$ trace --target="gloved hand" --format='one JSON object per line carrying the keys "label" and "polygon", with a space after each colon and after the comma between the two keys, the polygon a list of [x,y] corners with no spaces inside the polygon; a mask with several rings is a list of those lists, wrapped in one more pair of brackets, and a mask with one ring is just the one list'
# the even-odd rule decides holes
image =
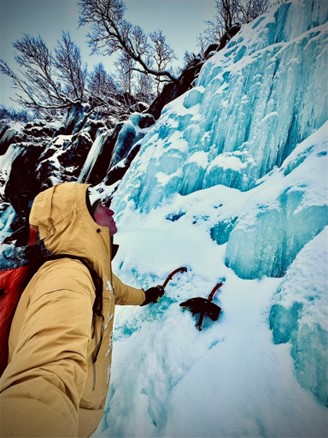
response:
{"label": "gloved hand", "polygon": [[146,297],[144,303],[140,305],[143,306],[153,302],[155,303],[159,301],[160,299],[164,294],[164,289],[161,285],[157,285],[157,286],[149,288],[145,292]]}

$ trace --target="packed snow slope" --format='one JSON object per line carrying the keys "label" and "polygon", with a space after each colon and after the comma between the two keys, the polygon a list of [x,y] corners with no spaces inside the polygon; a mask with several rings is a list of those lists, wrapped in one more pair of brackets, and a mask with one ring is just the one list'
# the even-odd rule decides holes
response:
{"label": "packed snow slope", "polygon": [[[112,205],[117,214],[119,229],[116,240],[121,246],[114,262],[114,270],[126,282],[143,288],[162,283],[169,271],[185,265],[189,272],[177,275],[167,286],[165,295],[159,303],[139,308],[117,308],[111,387],[103,420],[95,437],[327,437],[327,189],[327,30],[328,2],[319,0],[297,0],[277,6],[242,29],[227,46],[204,64],[194,88],[166,106],[160,118],[140,141],[141,148],[117,190]],[[206,317],[202,332],[195,329],[196,318],[178,305],[183,301],[196,296],[206,297],[217,282],[224,280],[224,284],[213,300],[223,309],[216,323]]]}

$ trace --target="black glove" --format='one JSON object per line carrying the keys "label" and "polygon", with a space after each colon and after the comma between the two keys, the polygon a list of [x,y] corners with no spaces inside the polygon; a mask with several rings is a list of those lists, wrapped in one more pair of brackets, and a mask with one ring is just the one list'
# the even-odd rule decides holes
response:
{"label": "black glove", "polygon": [[143,306],[153,302],[155,303],[159,301],[160,299],[164,294],[164,289],[161,285],[157,285],[159,286],[152,287],[148,289],[145,291],[145,295],[146,297],[144,303],[140,305]]}

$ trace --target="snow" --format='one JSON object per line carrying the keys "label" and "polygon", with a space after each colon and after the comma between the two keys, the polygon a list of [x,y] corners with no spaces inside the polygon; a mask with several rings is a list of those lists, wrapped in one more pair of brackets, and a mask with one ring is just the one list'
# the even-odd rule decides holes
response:
{"label": "snow", "polygon": [[[177,195],[173,202],[157,209],[146,215],[135,211],[121,217],[116,242],[121,246],[114,262],[114,270],[121,279],[134,286],[146,288],[163,282],[168,273],[178,266],[186,266],[189,272],[179,274],[170,282],[160,303],[144,307],[117,307],[115,319],[114,349],[110,391],[102,424],[95,436],[137,437],[289,436],[294,437],[325,436],[327,425],[326,410],[309,391],[303,388],[296,379],[290,344],[275,345],[269,323],[270,310],[277,301],[276,294],[280,287],[290,297],[295,284],[302,290],[303,276],[296,281],[289,273],[285,280],[264,277],[260,280],[243,280],[223,264],[226,245],[216,245],[209,236],[208,229],[213,220],[210,214],[212,206],[213,215],[230,199],[226,214],[232,214],[234,205],[242,195],[238,190],[221,186],[208,189],[184,197]],[[195,320],[188,311],[182,311],[179,302],[198,296],[206,297],[215,284],[222,279],[226,282],[214,300],[223,310],[217,323],[206,319],[202,332],[195,329]],[[187,212],[175,221],[168,219],[169,212]],[[317,248],[309,246],[306,257],[310,259]],[[317,293],[322,293],[322,274]],[[312,358],[304,357],[307,366]],[[308,268],[309,280],[313,265]]]}
{"label": "snow", "polygon": [[[181,274],[170,283],[160,304],[142,308],[117,308],[111,386],[104,420],[96,436],[139,437],[288,436],[294,437],[325,436],[328,426],[325,405],[327,374],[327,295],[327,235],[324,231],[311,241],[311,228],[304,233],[308,239],[283,278],[269,278],[258,271],[260,279],[244,280],[224,264],[231,239],[228,232],[227,244],[216,245],[210,236],[215,225],[233,224],[233,218],[241,217],[258,231],[259,225],[250,218],[258,220],[259,212],[279,211],[279,197],[286,189],[296,187],[305,194],[293,208],[306,211],[309,206],[322,207],[327,202],[323,196],[327,191],[320,175],[325,175],[327,141],[325,125],[297,147],[280,168],[276,168],[248,192],[220,185],[182,196],[176,193],[169,201],[146,214],[134,209],[127,209],[120,215],[118,239],[120,249],[114,264],[114,271],[127,283],[144,288],[160,283],[171,270],[179,266],[188,266],[188,273]],[[212,288],[222,277],[226,282],[214,300],[223,310],[217,323],[207,320],[203,332],[196,331],[194,318],[178,304],[189,298],[199,296],[206,297]],[[254,240],[263,251],[270,236],[267,230],[255,234]],[[237,252],[252,261],[249,242],[241,242]],[[300,300],[299,294],[302,302],[307,301],[307,311],[296,315],[292,313]],[[291,322],[295,323],[289,339],[280,340],[276,335],[287,330]],[[266,223],[271,227],[276,223],[270,216]],[[288,229],[289,236],[293,236],[293,221]],[[270,256],[256,260],[272,260]],[[283,230],[287,223],[279,225]]]}

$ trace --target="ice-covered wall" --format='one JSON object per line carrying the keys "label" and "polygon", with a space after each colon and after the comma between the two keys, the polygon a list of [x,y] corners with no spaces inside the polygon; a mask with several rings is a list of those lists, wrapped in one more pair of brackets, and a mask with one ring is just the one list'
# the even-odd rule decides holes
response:
{"label": "ice-covered wall", "polygon": [[228,45],[205,64],[200,73],[196,87],[167,106],[155,126],[148,132],[143,141],[141,151],[120,188],[117,208],[121,210],[130,202],[142,211],[149,211],[174,193],[187,194],[197,190],[219,184],[237,188],[244,191],[254,187],[257,180],[281,164],[297,145],[318,129],[327,119],[326,69],[327,65],[328,3],[318,0],[296,0],[281,5],[243,28]]}
{"label": "ice-covered wall", "polygon": [[[128,206],[146,213],[166,202],[176,194],[184,195],[213,186],[223,185],[243,191],[247,200],[238,216],[221,218],[209,231],[213,240],[220,244],[227,244],[225,262],[242,278],[259,278],[264,275],[282,277],[303,246],[320,232],[327,223],[326,180],[320,176],[326,173],[328,103],[327,96],[328,3],[317,0],[296,0],[273,8],[270,12],[243,27],[227,47],[205,63],[198,79],[197,86],[167,106],[158,122],[147,133],[142,142],[141,149],[118,189],[113,206],[120,215]],[[264,191],[267,197],[262,200]]]}
{"label": "ice-covered wall", "polygon": [[328,164],[327,160],[328,140],[327,136],[328,122],[307,139],[296,147],[280,168],[276,168],[268,175],[258,182],[258,186],[248,193],[249,200],[230,234],[227,246],[225,259],[227,264],[242,278],[258,278],[264,275],[276,277],[282,277],[298,253],[306,243],[315,237],[328,224],[328,217],[327,196],[328,190],[326,175]]}
{"label": "ice-covered wall", "polygon": [[[327,97],[328,2],[319,0],[297,0],[281,4],[243,28],[225,48],[204,64],[195,87],[165,107],[160,118],[140,142],[141,148],[117,190],[112,205],[123,228],[130,222],[135,226],[125,247],[130,247],[141,223],[148,230],[140,248],[149,246],[152,226],[169,242],[169,261],[179,244],[169,232],[184,236],[183,252],[209,254],[209,242],[203,250],[192,240],[203,229],[202,240],[211,237],[220,253],[215,262],[215,269],[241,279],[257,279],[263,295],[267,293],[265,282],[265,277],[283,277],[276,293],[272,292],[275,301],[260,313],[271,329],[274,344],[288,344],[285,348],[276,346],[275,351],[290,350],[297,379],[304,388],[312,392],[321,405],[327,405],[327,230],[328,218],[327,195],[328,106]],[[226,319],[236,315],[239,289],[227,282],[228,294],[234,302]],[[311,436],[300,426],[301,433],[271,433],[261,428],[249,436]],[[288,424],[290,412],[290,399],[287,389],[282,400],[272,405],[281,404]],[[270,389],[264,393],[271,399],[276,390],[276,380],[270,376]],[[249,299],[254,298],[251,289],[242,307],[242,314],[250,311]],[[275,429],[281,420],[274,422],[271,407],[265,414]],[[200,274],[213,261],[207,254]],[[253,339],[254,331],[242,326],[248,338]],[[236,317],[236,323],[229,327],[229,336],[241,322]],[[263,358],[261,354],[252,355],[252,370],[254,374],[254,359]],[[240,389],[248,377],[238,385],[236,398],[240,400]],[[245,346],[242,342],[237,349],[239,355],[244,353]],[[152,242],[153,247],[162,252],[164,248]],[[304,415],[305,409],[301,409],[297,424]],[[257,384],[249,393],[259,393]],[[310,413],[307,421],[316,424]],[[123,263],[129,259],[127,248]],[[234,435],[245,435],[245,429]],[[215,407],[213,418],[218,419]],[[270,358],[270,366],[277,363]],[[175,425],[181,423],[181,414]],[[136,269],[139,279],[141,269]],[[116,410],[112,416],[116,422]],[[211,431],[210,435],[221,434]]]}
{"label": "ice-covered wall", "polygon": [[276,295],[275,301],[270,312],[270,324],[273,334],[273,339],[275,344],[291,343],[291,354],[294,360],[295,371],[298,379],[303,387],[311,391],[323,405],[328,406],[327,392],[328,384],[327,368],[328,328],[327,276],[325,270],[321,269],[322,264],[327,266],[328,261],[327,248],[328,231],[327,227],[321,233],[304,247],[290,267]]}

